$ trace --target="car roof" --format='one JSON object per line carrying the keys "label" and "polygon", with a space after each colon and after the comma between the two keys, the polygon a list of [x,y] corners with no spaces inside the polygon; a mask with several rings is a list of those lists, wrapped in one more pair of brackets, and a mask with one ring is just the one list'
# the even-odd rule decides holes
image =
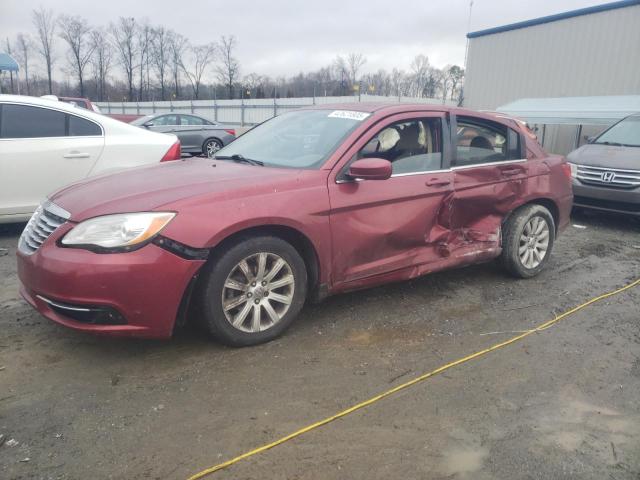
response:
{"label": "car roof", "polygon": [[156,118],[160,116],[168,115],[172,115],[191,116],[199,118],[216,125],[220,123],[206,116],[199,114],[188,112],[158,112],[158,113],[147,115],[140,118]]}
{"label": "car roof", "polygon": [[57,109],[71,113],[87,116],[87,114],[97,115],[99,116],[94,118],[101,118],[102,116],[89,110],[77,107],[64,101],[56,100],[49,98],[34,97],[30,96],[16,95],[0,94],[0,102],[6,102],[11,103],[13,102],[36,106],[53,107]]}
{"label": "car roof", "polygon": [[65,101],[69,100],[76,101],[81,101],[85,102],[86,101],[90,102],[90,100],[86,98],[78,97],[73,97],[60,96],[56,97],[60,100],[64,100]]}
{"label": "car roof", "polygon": [[344,110],[371,113],[378,117],[382,117],[402,113],[416,111],[429,111],[446,113],[450,113],[461,116],[466,115],[501,122],[499,123],[510,124],[516,123],[516,120],[507,116],[497,115],[491,112],[482,112],[455,106],[429,103],[399,103],[357,102],[352,103],[338,103],[326,104],[304,107],[305,110]]}
{"label": "car roof", "polygon": [[[67,102],[51,99],[36,97],[17,95],[0,94],[0,103],[16,103],[25,105],[46,107],[71,114],[88,119],[100,124],[104,127],[108,127],[113,132],[117,131],[121,132],[138,133],[138,127],[129,124],[90,110],[67,103]],[[142,130],[145,134],[164,135],[153,132],[148,132]]]}

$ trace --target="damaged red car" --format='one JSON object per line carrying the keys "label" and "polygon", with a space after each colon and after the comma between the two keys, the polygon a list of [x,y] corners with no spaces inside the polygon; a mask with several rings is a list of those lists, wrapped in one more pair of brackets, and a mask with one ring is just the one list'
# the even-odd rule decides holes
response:
{"label": "damaged red car", "polygon": [[268,120],[219,151],[214,159],[188,159],[90,179],[58,191],[36,210],[21,238],[17,257],[23,297],[49,319],[77,330],[112,335],[167,338],[190,317],[198,321],[220,341],[237,347],[269,341],[286,331],[306,302],[338,293],[412,278],[432,272],[498,258],[509,273],[524,279],[538,274],[549,260],[557,234],[567,225],[572,204],[570,169],[563,157],[546,154],[519,121],[447,106],[350,104],[297,110]]}

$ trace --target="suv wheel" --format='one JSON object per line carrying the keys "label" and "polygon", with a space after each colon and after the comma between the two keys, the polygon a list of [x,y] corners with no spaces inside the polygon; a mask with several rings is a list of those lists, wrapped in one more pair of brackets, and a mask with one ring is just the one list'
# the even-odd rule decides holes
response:
{"label": "suv wheel", "polygon": [[281,334],[288,328],[300,311],[305,301],[307,288],[307,275],[304,262],[298,253],[290,244],[279,238],[266,236],[247,239],[227,249],[205,267],[200,297],[202,321],[209,332],[221,342],[233,346],[247,346],[266,342],[275,338]]}
{"label": "suv wheel", "polygon": [[503,248],[501,259],[504,266],[514,276],[522,278],[531,278],[542,271],[551,254],[555,237],[555,223],[552,215],[544,206],[532,204],[524,206],[515,211],[508,219],[503,228]]}

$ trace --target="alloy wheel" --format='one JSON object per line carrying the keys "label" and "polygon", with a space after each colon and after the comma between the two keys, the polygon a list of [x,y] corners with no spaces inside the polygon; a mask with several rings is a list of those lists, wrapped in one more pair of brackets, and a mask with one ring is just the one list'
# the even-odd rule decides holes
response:
{"label": "alloy wheel", "polygon": [[539,266],[546,256],[549,245],[549,226],[545,218],[537,215],[529,219],[522,231],[520,238],[518,252],[521,263],[526,268],[533,269]]}
{"label": "alloy wheel", "polygon": [[205,152],[207,156],[207,157],[211,158],[215,155],[217,151],[221,149],[221,145],[215,140],[210,140],[206,143],[205,148]]}
{"label": "alloy wheel", "polygon": [[289,309],[294,297],[295,280],[291,266],[280,256],[272,253],[260,252],[245,258],[234,267],[226,278],[222,292],[222,308],[227,319],[234,328],[247,333],[257,333],[268,329],[279,323]]}

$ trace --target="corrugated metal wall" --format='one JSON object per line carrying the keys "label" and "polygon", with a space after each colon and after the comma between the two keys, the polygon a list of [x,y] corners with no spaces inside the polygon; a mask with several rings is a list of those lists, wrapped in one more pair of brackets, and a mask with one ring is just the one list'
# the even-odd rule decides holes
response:
{"label": "corrugated metal wall", "polygon": [[585,15],[470,39],[465,87],[465,106],[477,109],[492,109],[520,98],[543,97],[640,94],[640,4],[623,8]]}

